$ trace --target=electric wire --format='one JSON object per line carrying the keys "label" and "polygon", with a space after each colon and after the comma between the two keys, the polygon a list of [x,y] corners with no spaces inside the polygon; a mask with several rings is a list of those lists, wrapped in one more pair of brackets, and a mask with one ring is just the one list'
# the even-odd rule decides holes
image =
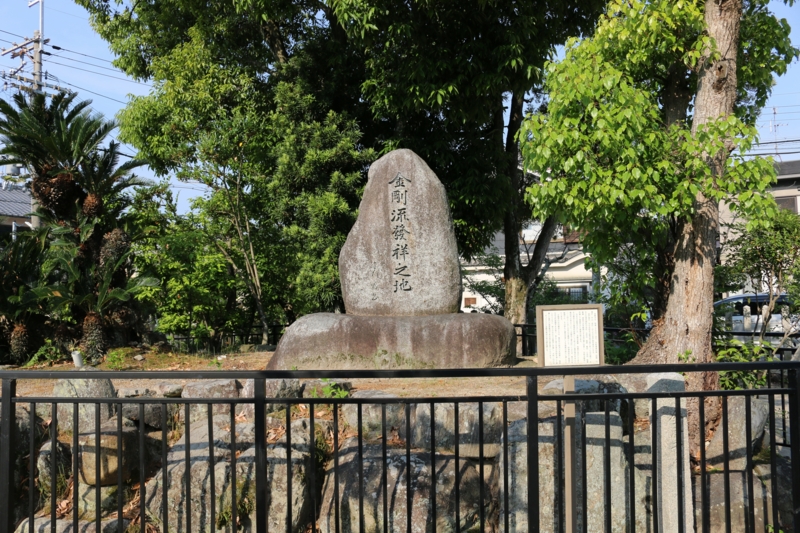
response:
{"label": "electric wire", "polygon": [[0,29],[0,32],[8,34],[22,39],[26,39],[27,38],[20,35]]}
{"label": "electric wire", "polygon": [[112,64],[112,61],[106,59],[76,51],[55,45],[47,44],[45,45],[54,49],[76,54]]}
{"label": "electric wire", "polygon": [[67,56],[51,54],[49,53],[45,53],[51,57],[59,57],[59,58],[71,61],[88,65],[98,68],[118,73],[123,73],[122,71],[116,68],[108,67],[103,66],[92,63],[79,60]]}
{"label": "electric wire", "polygon": [[153,87],[147,84],[133,80],[121,77],[113,76],[106,74],[79,67],[53,61],[48,61],[49,64],[53,64],[62,66],[90,73],[97,75],[104,76],[110,78],[137,84],[149,87]]}
{"label": "electric wire", "polygon": [[83,17],[73,14],[60,10],[50,7],[47,5],[45,5],[45,9],[63,14],[69,16],[83,20],[87,21],[90,19]]}
{"label": "electric wire", "polygon": [[92,91],[78,86],[69,82],[63,80],[59,80],[59,83],[62,83],[83,91],[111,100],[124,105],[127,105],[128,102],[126,102]]}

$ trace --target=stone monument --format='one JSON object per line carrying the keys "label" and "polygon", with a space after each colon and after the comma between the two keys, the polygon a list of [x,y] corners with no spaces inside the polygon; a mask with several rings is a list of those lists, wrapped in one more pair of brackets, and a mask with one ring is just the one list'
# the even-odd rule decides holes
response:
{"label": "stone monument", "polygon": [[516,332],[504,317],[485,314],[459,314],[461,291],[460,263],[445,188],[424,161],[410,150],[394,150],[371,165],[358,217],[340,253],[339,266],[346,314],[321,313],[304,316],[289,327],[277,347],[267,369],[470,368],[489,367],[513,364]]}

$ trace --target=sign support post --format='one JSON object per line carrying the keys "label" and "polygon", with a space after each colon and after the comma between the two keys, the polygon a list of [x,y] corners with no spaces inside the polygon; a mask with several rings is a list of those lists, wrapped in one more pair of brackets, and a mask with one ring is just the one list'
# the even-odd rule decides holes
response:
{"label": "sign support post", "polygon": [[[536,311],[538,365],[544,367],[604,365],[603,326],[603,304],[566,305],[537,306]],[[577,487],[577,444],[575,440],[577,426],[575,401],[565,401],[564,406],[564,466],[565,472],[564,503],[565,533],[575,533],[577,529],[577,511],[579,497]],[[563,393],[567,394],[575,392],[575,376],[563,376]]]}

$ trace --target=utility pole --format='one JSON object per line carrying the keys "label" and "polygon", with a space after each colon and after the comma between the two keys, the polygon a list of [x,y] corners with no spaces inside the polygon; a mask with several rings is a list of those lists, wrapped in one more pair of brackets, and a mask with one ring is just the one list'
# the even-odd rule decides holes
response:
{"label": "utility pole", "polygon": [[43,92],[44,86],[43,87],[42,77],[43,65],[42,63],[44,39],[44,10],[43,6],[44,0],[29,0],[28,5],[29,8],[37,4],[39,5],[39,28],[37,32],[34,32],[34,41],[35,45],[34,54],[34,74],[35,88],[36,92]]}

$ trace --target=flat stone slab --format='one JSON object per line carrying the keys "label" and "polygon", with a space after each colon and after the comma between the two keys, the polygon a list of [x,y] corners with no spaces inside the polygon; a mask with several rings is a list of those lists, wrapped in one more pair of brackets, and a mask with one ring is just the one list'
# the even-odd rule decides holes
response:
{"label": "flat stone slab", "polygon": [[365,316],[413,316],[456,313],[459,309],[461,290],[461,277],[457,245],[445,187],[425,162],[411,150],[402,149],[390,152],[371,165],[368,180],[359,208],[359,215],[340,253],[339,266],[343,297],[347,314]]}
{"label": "flat stone slab", "polygon": [[305,315],[287,329],[267,367],[268,370],[311,369],[376,369],[417,368],[487,368],[513,364],[515,356],[515,334],[512,324],[503,317],[485,314],[455,314],[418,317],[373,317],[326,313]]}

